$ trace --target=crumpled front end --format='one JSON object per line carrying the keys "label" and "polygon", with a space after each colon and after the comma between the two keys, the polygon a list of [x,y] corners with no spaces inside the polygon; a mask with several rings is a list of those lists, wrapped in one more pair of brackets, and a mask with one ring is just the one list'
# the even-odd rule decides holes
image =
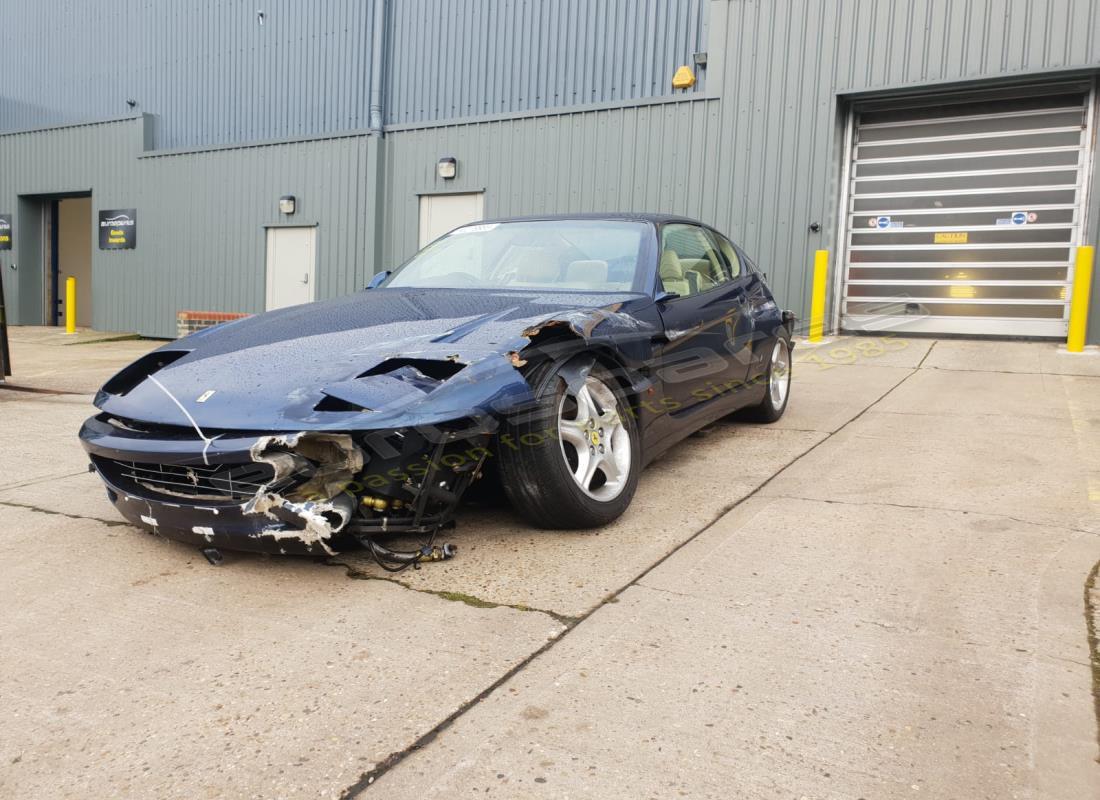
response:
{"label": "crumpled front end", "polygon": [[109,499],[128,521],[157,535],[207,548],[291,554],[330,555],[357,544],[361,537],[389,533],[431,533],[449,521],[464,490],[477,475],[488,452],[489,431],[477,425],[453,425],[446,429],[300,433],[268,435],[219,431],[201,437],[187,428],[144,424],[100,414],[87,420],[79,434],[93,466],[106,485]]}
{"label": "crumpled front end", "polygon": [[[375,538],[402,532],[430,537],[449,524],[464,492],[479,475],[499,427],[520,418],[535,398],[526,377],[529,358],[563,360],[588,349],[612,348],[629,363],[641,363],[648,356],[653,326],[623,311],[622,299],[583,309],[533,296],[450,293],[446,296],[395,290],[382,302],[380,292],[266,314],[170,344],[134,362],[107,382],[94,401],[101,413],[86,422],[79,436],[112,501],[127,520],[160,535],[206,547],[281,553],[329,554],[360,543],[379,553]],[[443,302],[462,314],[441,315]],[[629,370],[630,385],[639,385],[640,375]]]}

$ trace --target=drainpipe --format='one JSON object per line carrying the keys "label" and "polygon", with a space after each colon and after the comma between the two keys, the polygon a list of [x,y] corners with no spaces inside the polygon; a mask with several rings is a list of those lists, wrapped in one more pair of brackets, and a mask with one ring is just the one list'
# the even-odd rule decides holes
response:
{"label": "drainpipe", "polygon": [[384,62],[383,55],[386,12],[386,0],[374,0],[373,7],[374,14],[372,34],[372,47],[371,80],[369,107],[369,134],[381,136],[383,132],[383,68]]}

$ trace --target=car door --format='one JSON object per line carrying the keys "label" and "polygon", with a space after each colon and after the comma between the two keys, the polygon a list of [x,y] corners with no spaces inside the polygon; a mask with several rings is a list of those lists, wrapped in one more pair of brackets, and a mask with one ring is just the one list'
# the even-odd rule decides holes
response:
{"label": "car door", "polygon": [[662,410],[675,415],[710,402],[732,403],[747,375],[747,364],[739,359],[738,333],[745,330],[744,290],[733,278],[712,232],[700,226],[686,223],[669,223],[662,226],[660,233],[659,278],[664,294],[658,305],[664,327],[663,345],[660,351],[657,374],[663,386]]}
{"label": "car door", "polygon": [[710,233],[717,242],[719,251],[729,270],[733,284],[737,287],[741,303],[741,312],[730,348],[731,355],[745,368],[745,380],[751,384],[767,367],[766,355],[770,353],[770,334],[765,325],[759,324],[761,315],[774,306],[760,273],[740,248],[732,244],[728,238],[715,231]]}
{"label": "car door", "polygon": [[724,257],[735,258],[740,266],[740,285],[744,292],[744,317],[746,334],[743,340],[739,338],[740,357],[747,366],[747,382],[758,386],[765,378],[775,338],[782,323],[782,315],[765,283],[765,277],[742,249],[732,244],[720,234],[715,234]]}

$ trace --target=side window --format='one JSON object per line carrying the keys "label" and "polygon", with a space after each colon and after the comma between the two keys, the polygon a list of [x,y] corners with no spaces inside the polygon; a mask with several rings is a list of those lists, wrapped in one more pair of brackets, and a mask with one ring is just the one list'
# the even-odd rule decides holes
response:
{"label": "side window", "polygon": [[689,296],[709,289],[730,279],[725,263],[707,232],[698,226],[683,224],[669,224],[662,227],[661,235],[661,254],[659,272],[664,290],[684,296]]}
{"label": "side window", "polygon": [[734,246],[723,235],[715,234],[722,255],[729,271],[733,279],[737,279],[747,271],[742,268],[741,260]]}

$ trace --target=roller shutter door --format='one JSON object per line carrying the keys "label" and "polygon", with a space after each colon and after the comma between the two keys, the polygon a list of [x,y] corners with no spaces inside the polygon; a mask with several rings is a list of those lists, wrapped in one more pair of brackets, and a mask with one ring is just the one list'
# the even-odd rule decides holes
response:
{"label": "roller shutter door", "polygon": [[1067,330],[1069,291],[1075,247],[1081,240],[1091,143],[1092,89],[1089,84],[1063,84],[997,93],[959,94],[891,103],[868,103],[853,109],[851,162],[848,169],[847,212],[841,327],[848,330],[904,330],[930,333],[1033,336],[1064,336]]}

